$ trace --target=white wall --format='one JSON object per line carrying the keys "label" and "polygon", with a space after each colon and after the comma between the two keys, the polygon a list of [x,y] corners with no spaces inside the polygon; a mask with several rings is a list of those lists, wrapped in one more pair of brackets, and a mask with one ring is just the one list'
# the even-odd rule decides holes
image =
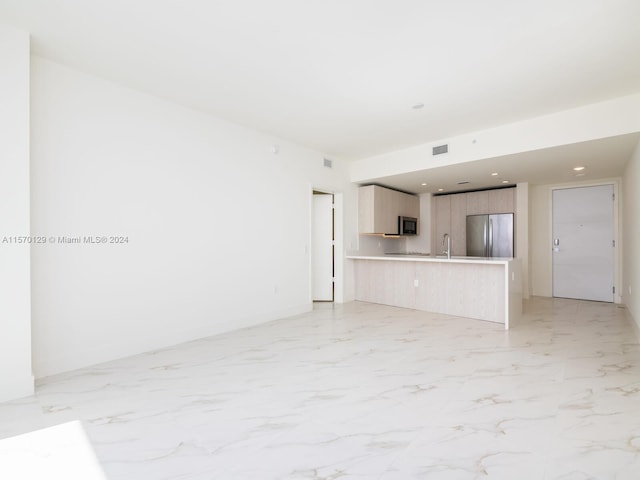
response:
{"label": "white wall", "polygon": [[551,217],[551,191],[548,185],[539,186],[530,184],[530,207],[529,211],[530,239],[530,271],[529,278],[531,295],[552,297],[552,255],[550,243],[552,238]]}
{"label": "white wall", "polygon": [[[595,182],[587,181],[548,185],[538,185],[530,186],[530,206],[529,210],[530,220],[530,249],[529,267],[530,269],[531,295],[553,297],[552,278],[552,193],[554,189],[607,184],[613,184],[616,194],[619,190],[620,178],[602,179]],[[616,302],[620,302],[619,294],[622,278],[620,266],[621,252],[618,248],[615,254],[615,280],[617,289]],[[618,219],[618,209],[619,203],[616,199],[614,203],[614,218],[617,241],[622,237],[622,228]]]}
{"label": "white wall", "polygon": [[[345,166],[334,158],[334,169],[324,168],[322,154],[217,119],[102,80],[37,57],[32,57],[32,232],[48,236],[127,236],[127,244],[49,244],[33,249],[33,331],[34,369],[37,377],[44,376],[300,312],[310,309],[309,257],[311,188],[315,187],[343,194],[345,245],[356,244],[356,189],[348,183]],[[278,144],[279,154],[272,153],[272,145]],[[352,291],[352,286],[343,284],[344,291]]]}
{"label": "white wall", "polygon": [[530,296],[530,284],[529,263],[530,247],[529,242],[530,238],[529,233],[529,184],[525,182],[518,183],[515,192],[516,200],[515,248],[517,257],[520,261],[520,267],[522,279],[521,284],[523,298],[528,299]]}
{"label": "white wall", "polygon": [[350,251],[349,253],[359,255],[381,255],[385,253],[405,252],[407,248],[407,237],[394,238],[392,237],[386,238],[380,235],[359,235],[358,249]]}
{"label": "white wall", "polygon": [[30,261],[30,245],[14,243],[17,236],[30,236],[29,215],[29,36],[25,33],[0,25],[0,326],[0,402],[33,394],[33,379],[31,365]]}
{"label": "white wall", "polygon": [[623,178],[623,211],[622,222],[624,226],[623,249],[623,279],[622,298],[633,318],[640,328],[640,296],[637,292],[640,287],[640,235],[640,196],[638,192],[640,185],[640,142],[635,150],[633,155],[626,167]]}

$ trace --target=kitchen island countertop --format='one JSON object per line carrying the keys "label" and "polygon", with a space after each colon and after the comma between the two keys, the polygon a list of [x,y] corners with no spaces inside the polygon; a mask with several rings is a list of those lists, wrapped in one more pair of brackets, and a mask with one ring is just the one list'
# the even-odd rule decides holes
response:
{"label": "kitchen island countertop", "polygon": [[452,256],[450,259],[445,256],[439,255],[434,256],[426,254],[394,254],[351,255],[347,255],[346,259],[363,260],[379,260],[402,261],[442,262],[461,263],[500,264],[505,264],[515,259],[507,257],[480,257],[458,256]]}

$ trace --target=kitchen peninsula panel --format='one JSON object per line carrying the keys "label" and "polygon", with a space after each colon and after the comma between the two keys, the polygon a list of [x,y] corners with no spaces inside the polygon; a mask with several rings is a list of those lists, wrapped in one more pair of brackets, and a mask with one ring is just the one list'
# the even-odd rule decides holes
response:
{"label": "kitchen peninsula panel", "polygon": [[446,258],[408,255],[404,256],[349,256],[348,259],[355,260],[355,276],[356,300],[382,304],[495,322],[504,324],[506,329],[512,327],[522,313],[522,296],[519,260],[469,257]]}

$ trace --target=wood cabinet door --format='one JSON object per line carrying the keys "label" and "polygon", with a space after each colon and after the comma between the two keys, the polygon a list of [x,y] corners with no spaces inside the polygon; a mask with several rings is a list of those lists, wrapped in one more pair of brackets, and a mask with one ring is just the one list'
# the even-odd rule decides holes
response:
{"label": "wood cabinet door", "polygon": [[467,206],[467,215],[485,214],[489,213],[489,191],[479,191],[475,192],[469,192],[466,194]]}
{"label": "wood cabinet door", "polygon": [[515,209],[514,208],[515,204],[514,200],[515,188],[506,188],[504,189],[490,190],[488,198],[488,213],[492,214],[505,213],[514,213]]}
{"label": "wood cabinet door", "polygon": [[405,216],[419,218],[420,214],[420,201],[418,196],[407,194],[376,185],[359,187],[358,194],[358,230],[360,234],[398,234],[398,216]]}
{"label": "wood cabinet door", "polygon": [[361,234],[367,234],[374,233],[374,186],[364,186],[358,188],[358,232]]}
{"label": "wood cabinet door", "polygon": [[397,201],[393,194],[397,192],[375,185],[366,186],[360,187],[358,193],[358,230],[360,234],[370,234],[393,233],[397,232]]}
{"label": "wood cabinet door", "polygon": [[419,218],[420,214],[420,202],[418,196],[401,193],[402,197],[401,200],[402,206],[402,210],[399,215],[417,218]]}
{"label": "wood cabinet door", "polygon": [[375,231],[374,233],[390,233],[388,234],[398,233],[398,228],[397,219],[399,207],[398,208],[397,192],[383,187],[376,186],[375,189],[375,206],[374,204],[375,213],[374,217]]}
{"label": "wood cabinet door", "polygon": [[446,247],[443,244],[443,239],[445,234],[451,234],[451,195],[435,196],[435,236],[434,241],[436,242],[432,245],[431,252],[433,254],[442,254]]}
{"label": "wood cabinet door", "polygon": [[451,238],[452,255],[462,256],[466,256],[466,236],[467,194],[463,193],[450,195],[451,199],[451,230],[450,234]]}

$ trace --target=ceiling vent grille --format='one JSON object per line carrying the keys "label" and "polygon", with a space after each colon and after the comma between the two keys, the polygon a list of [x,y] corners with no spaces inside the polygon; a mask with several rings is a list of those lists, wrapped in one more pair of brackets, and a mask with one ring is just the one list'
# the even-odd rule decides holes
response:
{"label": "ceiling vent grille", "polygon": [[448,151],[448,144],[446,144],[442,145],[433,147],[432,152],[432,154],[433,156],[447,153]]}

